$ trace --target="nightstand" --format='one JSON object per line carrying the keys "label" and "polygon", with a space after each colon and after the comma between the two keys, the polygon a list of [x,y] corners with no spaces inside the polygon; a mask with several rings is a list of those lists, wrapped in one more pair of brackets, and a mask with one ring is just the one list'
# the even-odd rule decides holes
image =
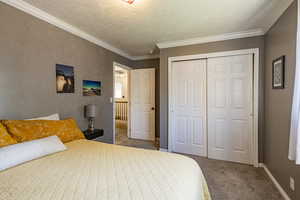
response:
{"label": "nightstand", "polygon": [[93,140],[99,137],[102,137],[104,134],[104,130],[102,129],[94,129],[94,131],[91,131],[87,130],[83,131],[84,134],[86,139],[91,140]]}

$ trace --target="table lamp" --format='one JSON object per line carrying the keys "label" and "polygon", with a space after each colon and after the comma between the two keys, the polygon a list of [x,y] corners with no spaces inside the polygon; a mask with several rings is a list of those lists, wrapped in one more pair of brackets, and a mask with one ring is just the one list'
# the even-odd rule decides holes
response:
{"label": "table lamp", "polygon": [[89,121],[88,130],[89,131],[93,132],[94,130],[94,120],[96,116],[96,105],[92,104],[88,104],[90,105],[86,105],[85,108],[85,116],[88,120]]}

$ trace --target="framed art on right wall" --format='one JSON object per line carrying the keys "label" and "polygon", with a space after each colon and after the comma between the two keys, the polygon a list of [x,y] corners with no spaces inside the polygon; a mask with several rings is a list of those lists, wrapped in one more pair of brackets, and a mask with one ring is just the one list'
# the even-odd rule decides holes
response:
{"label": "framed art on right wall", "polygon": [[284,89],[285,75],[285,56],[282,56],[276,59],[272,62],[272,88],[275,89]]}

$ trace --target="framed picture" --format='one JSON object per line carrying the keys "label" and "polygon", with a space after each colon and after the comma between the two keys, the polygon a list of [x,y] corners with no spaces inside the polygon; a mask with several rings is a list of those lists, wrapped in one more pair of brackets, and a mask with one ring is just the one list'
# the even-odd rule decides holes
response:
{"label": "framed picture", "polygon": [[285,76],[285,56],[281,56],[273,61],[272,66],[272,88],[275,89],[282,89],[284,88]]}
{"label": "framed picture", "polygon": [[101,82],[99,81],[83,80],[83,96],[101,96]]}
{"label": "framed picture", "polygon": [[57,93],[74,93],[74,67],[58,64],[56,64],[56,87]]}

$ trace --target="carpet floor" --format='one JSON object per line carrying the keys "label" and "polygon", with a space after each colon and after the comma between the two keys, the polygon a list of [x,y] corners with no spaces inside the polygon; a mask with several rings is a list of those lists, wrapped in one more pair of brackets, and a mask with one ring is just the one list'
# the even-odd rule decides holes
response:
{"label": "carpet floor", "polygon": [[[261,168],[255,168],[251,166],[247,165],[230,162],[209,159],[197,156],[189,155],[185,155],[195,160],[200,166],[207,181],[208,186],[213,200],[283,200],[283,198],[273,184],[267,175],[265,171]],[[154,150],[158,150],[152,142],[139,140],[129,139],[127,136],[127,131],[123,129],[118,129],[117,131],[116,144],[121,145],[134,147]]]}
{"label": "carpet floor", "polygon": [[269,178],[264,169],[260,168],[255,168],[251,166],[235,163],[216,160],[209,159],[191,155],[186,156],[193,158],[200,166],[207,181],[208,186],[213,200],[283,200],[283,198]]}
{"label": "carpet floor", "polygon": [[127,137],[127,129],[121,128],[116,128],[116,144],[118,145],[134,147],[139,148],[149,149],[153,150],[157,150],[157,148],[155,144],[155,142],[148,141],[142,140],[132,139]]}

